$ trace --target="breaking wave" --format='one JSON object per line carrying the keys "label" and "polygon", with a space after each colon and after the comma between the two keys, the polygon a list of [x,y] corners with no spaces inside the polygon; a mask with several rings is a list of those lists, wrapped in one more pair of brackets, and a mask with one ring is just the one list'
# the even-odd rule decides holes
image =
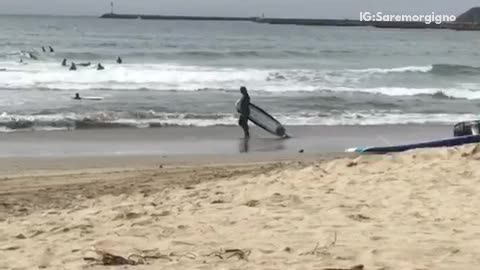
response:
{"label": "breaking wave", "polygon": [[96,70],[94,65],[87,67],[79,67],[78,71],[72,72],[56,63],[46,62],[32,63],[25,65],[14,62],[9,62],[0,73],[0,89],[64,90],[69,91],[96,90],[127,90],[176,91],[195,91],[205,89],[235,90],[241,85],[246,85],[258,91],[277,92],[328,91],[344,91],[375,93],[394,96],[405,95],[434,94],[441,91],[449,97],[458,98],[476,99],[480,98],[480,81],[466,85],[459,84],[445,86],[439,83],[436,89],[434,79],[421,77],[444,74],[443,76],[466,75],[480,75],[480,69],[474,67],[450,65],[416,66],[383,69],[375,68],[362,69],[330,70],[295,69],[283,70],[194,66],[187,66],[175,64],[129,64],[123,65],[105,64],[106,69],[100,72]]}
{"label": "breaking wave", "polygon": [[[66,114],[20,115],[13,115],[5,113],[0,115],[0,132],[8,132],[28,130],[62,130],[116,128],[147,128],[186,127],[231,126],[235,126],[237,122],[236,115],[232,114],[158,114],[151,112],[140,116],[136,113],[99,112],[85,115],[70,113]],[[289,126],[322,125],[362,125],[407,124],[442,124],[458,122],[467,119],[476,119],[474,114],[452,114],[434,113],[430,114],[414,113],[406,113],[387,111],[364,111],[350,112],[346,111],[341,113],[315,113],[309,112],[290,114],[275,114],[276,118],[285,125]]]}

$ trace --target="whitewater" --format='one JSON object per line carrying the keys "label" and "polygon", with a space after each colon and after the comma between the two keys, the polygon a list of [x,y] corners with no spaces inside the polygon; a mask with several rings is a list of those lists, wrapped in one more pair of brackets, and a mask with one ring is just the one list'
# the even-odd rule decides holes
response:
{"label": "whitewater", "polygon": [[[148,128],[175,126],[196,126],[235,125],[237,116],[232,106],[239,96],[238,87],[243,86],[249,87],[253,102],[265,108],[286,125],[365,125],[443,123],[450,124],[459,121],[476,119],[480,94],[480,56],[474,45],[475,37],[470,33],[459,33],[448,31],[402,31],[359,28],[278,26],[233,22],[218,23],[212,22],[112,21],[88,18],[21,17],[1,16],[0,46],[0,132],[117,127]],[[65,57],[69,63],[92,63],[87,67],[79,67],[77,71],[70,71],[60,64]],[[75,101],[71,98],[76,92],[84,96],[99,96],[105,99],[100,101]],[[53,45],[55,53],[41,51],[41,46]],[[95,66],[100,62],[106,69],[98,72]],[[119,55],[125,60],[121,65],[114,62]],[[33,54],[38,60],[30,59],[29,54]]]}

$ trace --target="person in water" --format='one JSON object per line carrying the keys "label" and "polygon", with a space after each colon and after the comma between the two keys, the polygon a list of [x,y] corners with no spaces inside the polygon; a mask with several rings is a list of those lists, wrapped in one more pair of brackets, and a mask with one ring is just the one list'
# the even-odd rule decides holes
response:
{"label": "person in water", "polygon": [[50,47],[49,45],[49,49],[51,53],[54,53],[54,50],[51,45]]}
{"label": "person in water", "polygon": [[241,87],[240,90],[242,97],[240,101],[240,115],[238,123],[241,128],[243,129],[245,138],[250,138],[248,122],[250,115],[250,98],[246,87]]}
{"label": "person in water", "polygon": [[64,58],[62,62],[62,66],[67,66],[67,59]]}
{"label": "person in water", "polygon": [[46,52],[46,50],[44,46],[42,46],[42,51],[45,52]]}
{"label": "person in water", "polygon": [[77,100],[81,100],[81,98],[79,94],[80,93],[76,93],[74,98],[73,99]]}
{"label": "person in water", "polygon": [[105,69],[101,63],[99,63],[97,67],[97,70],[104,70]]}
{"label": "person in water", "polygon": [[71,67],[70,65],[70,70],[73,71],[77,70],[76,64],[72,62]]}
{"label": "person in water", "polygon": [[116,61],[118,65],[119,64],[122,64],[123,61],[121,57],[118,57]]}
{"label": "person in water", "polygon": [[34,60],[38,60],[38,59],[34,54],[30,53],[28,53],[29,58],[30,58]]}

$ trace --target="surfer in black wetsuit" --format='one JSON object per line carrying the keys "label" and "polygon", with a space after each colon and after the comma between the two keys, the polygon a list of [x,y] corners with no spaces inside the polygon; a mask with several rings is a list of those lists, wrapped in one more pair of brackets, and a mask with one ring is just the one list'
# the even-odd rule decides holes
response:
{"label": "surfer in black wetsuit", "polygon": [[100,62],[97,66],[97,70],[104,70],[105,69],[101,63]]}
{"label": "surfer in black wetsuit", "polygon": [[74,98],[72,99],[77,100],[81,100],[81,98],[79,94],[80,93],[76,93]]}
{"label": "surfer in black wetsuit", "polygon": [[123,61],[121,57],[118,57],[116,61],[118,65],[119,64],[122,64]]}
{"label": "surfer in black wetsuit", "polygon": [[248,122],[250,114],[250,98],[248,93],[246,87],[241,87],[240,90],[242,97],[240,101],[240,115],[238,123],[241,128],[243,129],[245,138],[250,138]]}
{"label": "surfer in black wetsuit", "polygon": [[72,63],[69,70],[72,71],[78,70],[77,69],[76,64],[72,62]]}
{"label": "surfer in black wetsuit", "polygon": [[30,53],[28,53],[29,58],[30,58],[34,60],[38,60],[38,59],[34,54]]}
{"label": "surfer in black wetsuit", "polygon": [[44,46],[42,46],[42,51],[45,52],[46,52],[46,50]]}
{"label": "surfer in black wetsuit", "polygon": [[54,50],[51,45],[50,47],[49,45],[49,49],[51,53],[54,53]]}
{"label": "surfer in black wetsuit", "polygon": [[62,66],[67,66],[67,59],[64,58],[62,62]]}

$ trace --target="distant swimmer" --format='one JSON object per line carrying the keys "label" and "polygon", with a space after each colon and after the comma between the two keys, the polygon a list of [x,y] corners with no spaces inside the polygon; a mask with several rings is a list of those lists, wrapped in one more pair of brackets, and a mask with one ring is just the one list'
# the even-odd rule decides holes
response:
{"label": "distant swimmer", "polygon": [[54,53],[54,49],[50,46],[49,45],[49,49],[51,53]]}
{"label": "distant swimmer", "polygon": [[100,101],[104,99],[103,97],[88,96],[86,97],[80,97],[79,93],[76,93],[74,97],[72,98],[75,100],[83,100],[96,101]]}
{"label": "distant swimmer", "polygon": [[100,62],[97,67],[97,70],[104,70],[105,69]]}
{"label": "distant swimmer", "polygon": [[67,59],[64,58],[62,62],[62,66],[67,66]]}
{"label": "distant swimmer", "polygon": [[91,65],[91,63],[89,62],[85,63],[80,63],[76,65],[86,67]]}
{"label": "distant swimmer", "polygon": [[120,57],[118,57],[116,61],[118,64],[122,64],[123,62],[122,58]]}
{"label": "distant swimmer", "polygon": [[249,138],[250,136],[248,123],[250,115],[250,98],[246,87],[241,87],[240,90],[242,97],[240,100],[240,115],[238,123],[241,128],[243,129],[245,138]]}
{"label": "distant swimmer", "polygon": [[69,70],[73,71],[77,70],[76,64],[72,62],[72,63]]}
{"label": "distant swimmer", "polygon": [[28,53],[29,58],[33,59],[34,60],[38,60],[38,58],[34,55],[32,53]]}
{"label": "distant swimmer", "polygon": [[45,52],[46,52],[46,50],[44,46],[42,46],[42,51]]}

